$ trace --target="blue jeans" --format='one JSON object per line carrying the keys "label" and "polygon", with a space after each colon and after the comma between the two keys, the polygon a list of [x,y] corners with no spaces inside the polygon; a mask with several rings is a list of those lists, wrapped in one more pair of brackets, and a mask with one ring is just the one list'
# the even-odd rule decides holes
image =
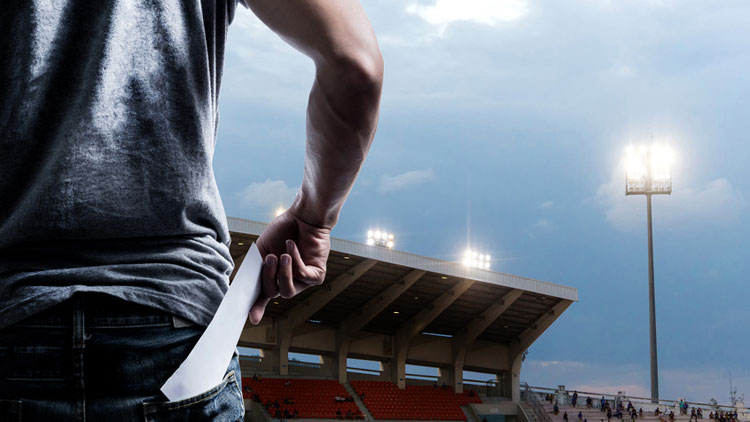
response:
{"label": "blue jeans", "polygon": [[239,362],[236,352],[221,384],[195,397],[171,402],[158,390],[187,356],[205,329],[177,319],[168,313],[101,294],[77,293],[70,300],[0,331],[0,422],[60,421],[137,421],[142,422],[181,421],[243,421],[244,413]]}

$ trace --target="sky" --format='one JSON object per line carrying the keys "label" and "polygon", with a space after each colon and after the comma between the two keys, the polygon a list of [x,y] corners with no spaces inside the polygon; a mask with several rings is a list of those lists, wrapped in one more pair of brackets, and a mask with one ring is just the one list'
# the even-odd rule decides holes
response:
{"label": "sky", "polygon": [[[522,380],[537,385],[649,396],[648,289],[645,197],[624,195],[624,158],[627,145],[666,144],[675,151],[672,195],[653,198],[656,297],[661,397],[728,403],[730,378],[740,393],[750,393],[750,316],[748,278],[750,255],[748,217],[750,142],[750,71],[750,2],[675,0],[571,0],[563,2],[528,0],[367,0],[362,2],[375,27],[386,66],[380,123],[369,157],[333,231],[335,237],[364,242],[367,228],[381,228],[396,234],[396,249],[455,262],[467,246],[491,254],[493,270],[576,287],[580,297],[533,346],[522,369]],[[289,205],[303,176],[305,106],[314,71],[312,62],[282,42],[246,9],[239,9],[229,33],[220,105],[221,120],[213,163],[227,215],[269,222],[276,207]]]}

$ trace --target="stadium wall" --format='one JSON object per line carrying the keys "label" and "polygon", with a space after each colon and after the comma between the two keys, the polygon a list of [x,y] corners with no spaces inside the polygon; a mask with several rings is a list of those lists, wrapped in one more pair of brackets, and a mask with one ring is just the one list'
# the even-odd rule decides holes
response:
{"label": "stadium wall", "polygon": [[[336,346],[335,331],[334,327],[306,322],[295,329],[289,350],[297,352],[318,354],[324,357],[323,361],[318,373],[327,376],[338,377],[338,367],[335,354]],[[280,373],[279,349],[277,343],[276,322],[271,319],[265,319],[257,326],[246,326],[240,338],[239,346],[258,348],[263,351],[263,358],[261,362],[261,370],[269,372]],[[407,356],[407,363],[427,365],[445,369],[451,367],[451,338],[422,334],[417,334],[411,342]],[[508,361],[508,346],[477,340],[468,345],[464,369],[497,374],[509,370]],[[349,352],[350,357],[389,362],[394,356],[393,336],[361,331],[353,336]],[[383,365],[383,376],[389,376],[389,365]]]}

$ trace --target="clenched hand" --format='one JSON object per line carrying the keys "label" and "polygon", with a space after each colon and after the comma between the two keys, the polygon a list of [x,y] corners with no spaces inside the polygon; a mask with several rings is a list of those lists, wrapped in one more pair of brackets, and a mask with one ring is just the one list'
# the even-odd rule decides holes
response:
{"label": "clenched hand", "polygon": [[309,287],[321,284],[325,279],[326,263],[330,250],[330,229],[321,228],[305,223],[288,210],[271,221],[256,242],[260,253],[264,259],[261,274],[261,293],[250,311],[250,320],[253,325],[259,323],[270,300],[277,297],[290,298]]}

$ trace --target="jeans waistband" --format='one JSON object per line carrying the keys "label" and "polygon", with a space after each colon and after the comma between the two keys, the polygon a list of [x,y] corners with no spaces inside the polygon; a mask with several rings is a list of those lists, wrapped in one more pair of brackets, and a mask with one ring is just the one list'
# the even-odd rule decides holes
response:
{"label": "jeans waistband", "polygon": [[112,296],[100,293],[78,292],[69,299],[48,309],[19,322],[16,326],[23,327],[68,327],[73,325],[76,318],[83,318],[84,323],[87,328],[129,328],[167,326],[182,327],[194,325],[193,324],[167,312],[139,304],[134,303]]}

